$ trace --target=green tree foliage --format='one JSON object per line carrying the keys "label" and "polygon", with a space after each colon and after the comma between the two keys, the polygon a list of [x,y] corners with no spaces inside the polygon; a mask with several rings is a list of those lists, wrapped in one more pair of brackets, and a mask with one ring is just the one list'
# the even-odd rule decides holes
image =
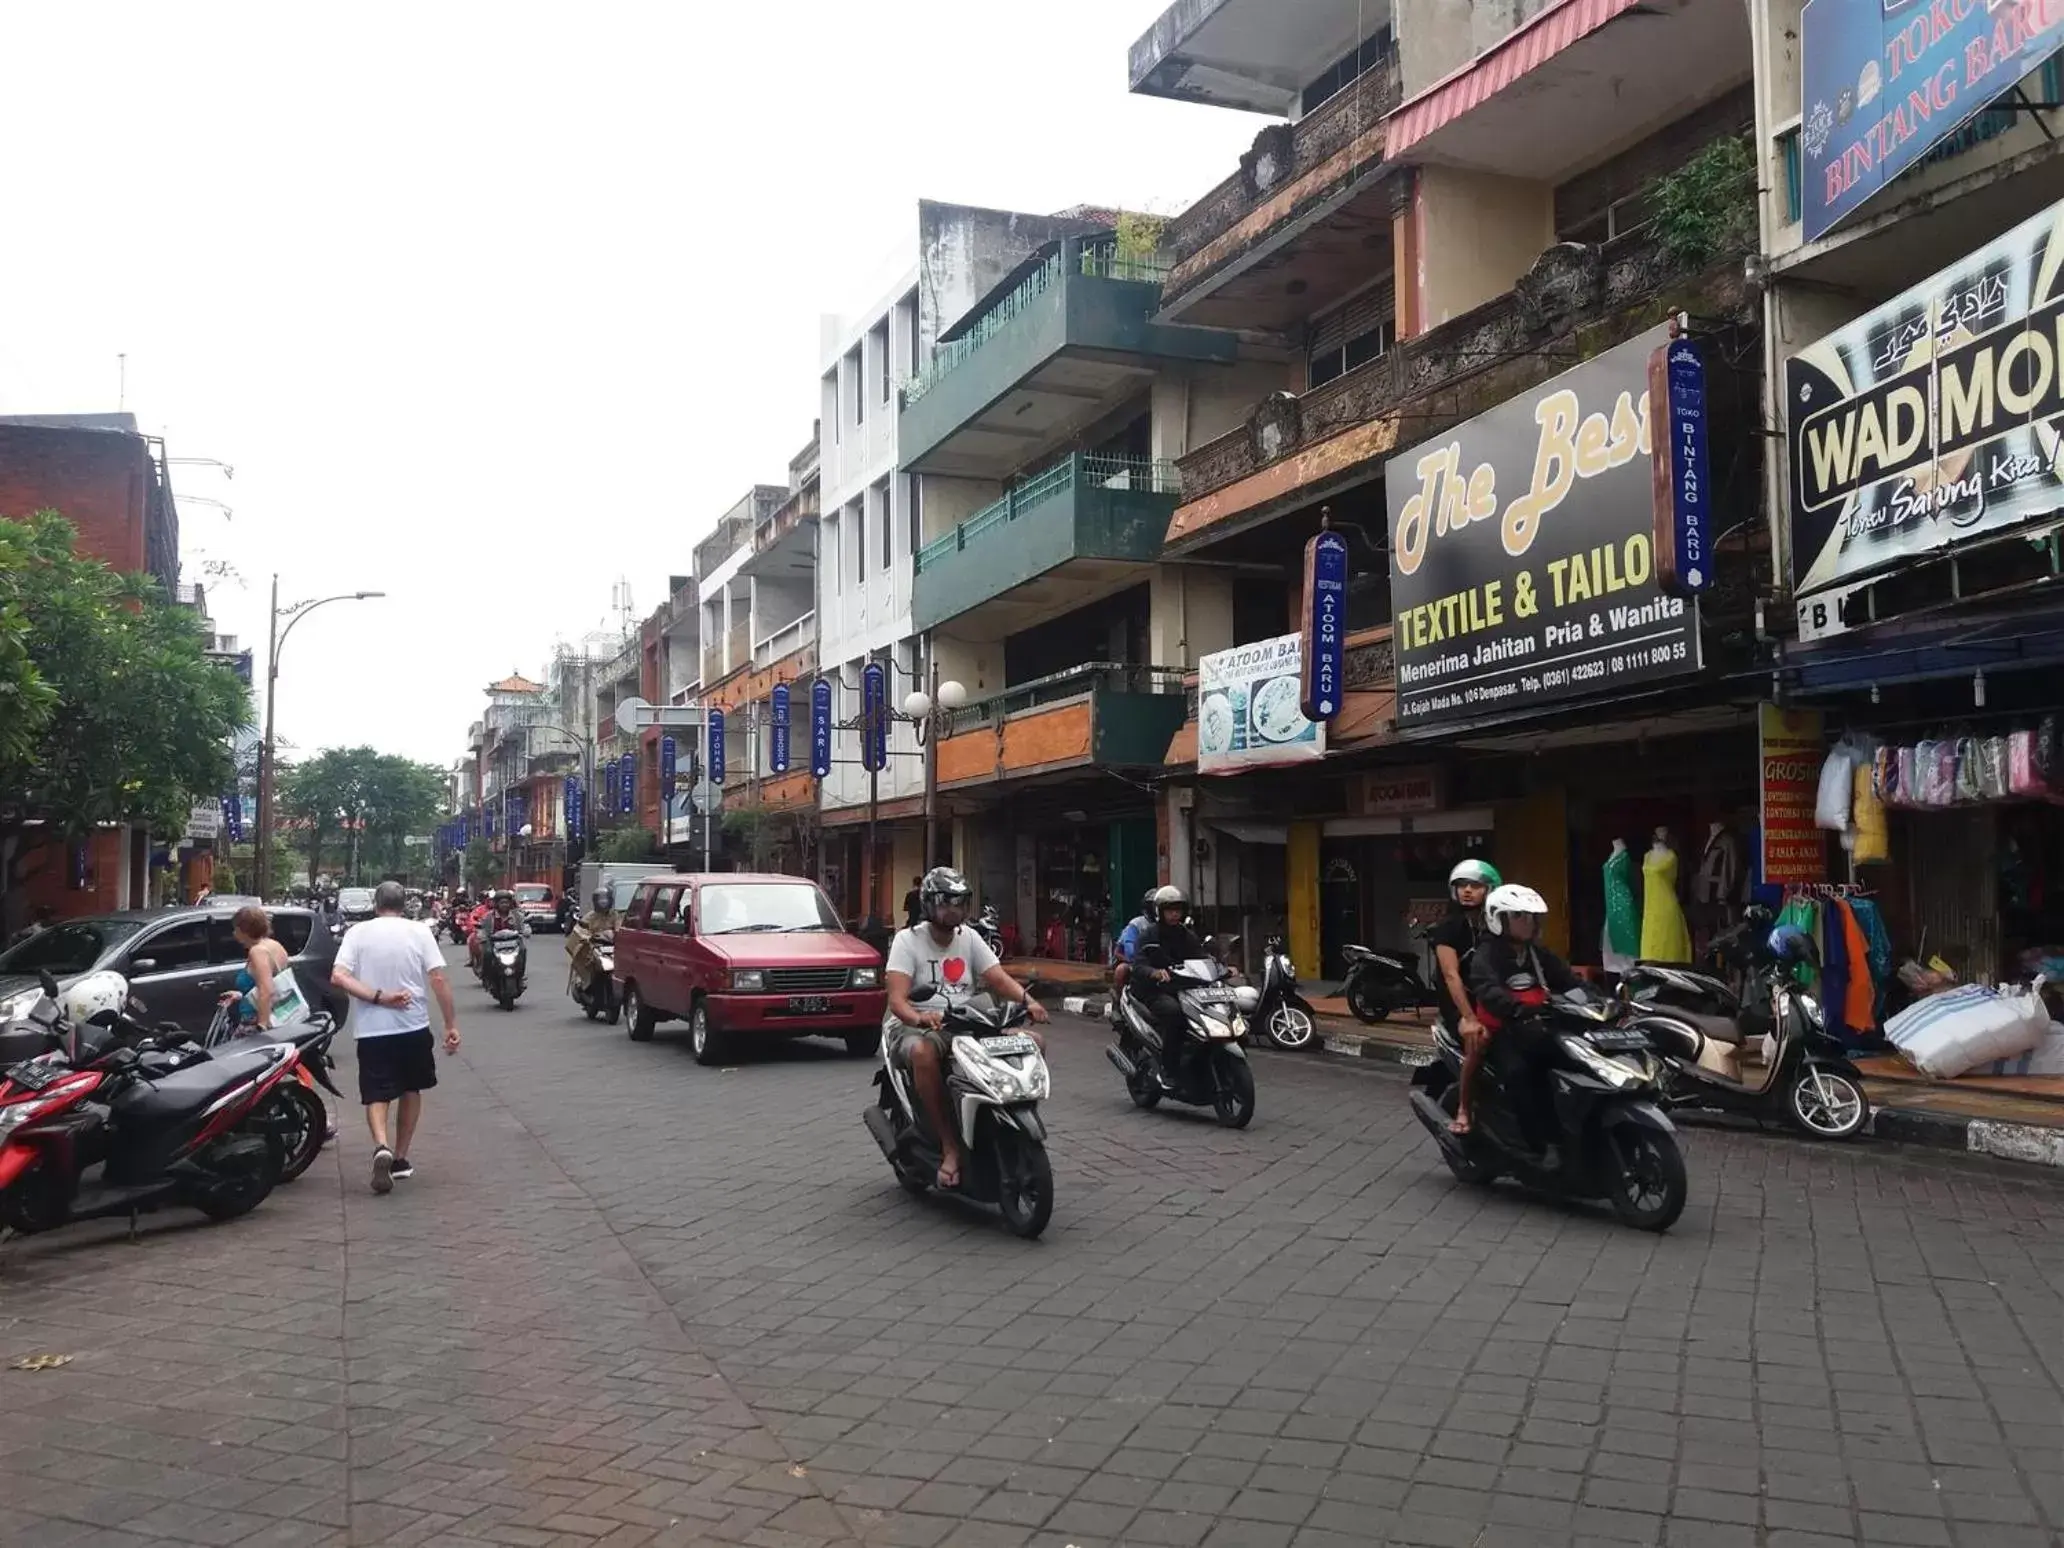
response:
{"label": "green tree foliage", "polygon": [[234,775],[231,735],[249,720],[249,691],[228,666],[208,659],[203,623],[195,611],[178,605],[148,576],[122,576],[100,562],[74,554],[71,524],[48,510],[24,520],[0,519],[0,836],[15,837],[29,820],[43,820],[67,839],[82,836],[103,822],[142,822],[162,836],[182,832],[194,799],[222,792]]}
{"label": "green tree foliage", "polygon": [[597,860],[609,863],[635,863],[655,858],[657,851],[653,836],[643,828],[623,827],[602,834],[597,843]]}
{"label": "green tree foliage", "polygon": [[464,856],[463,875],[466,887],[476,893],[500,883],[503,872],[502,864],[485,838],[476,837],[468,843]]}
{"label": "green tree foliage", "polygon": [[350,884],[362,883],[367,874],[402,873],[411,866],[406,837],[426,834],[435,824],[443,798],[443,776],[436,768],[362,747],[324,750],[311,759],[281,772],[278,807],[289,826],[289,837],[307,857],[311,878],[319,873],[325,852],[344,854]]}

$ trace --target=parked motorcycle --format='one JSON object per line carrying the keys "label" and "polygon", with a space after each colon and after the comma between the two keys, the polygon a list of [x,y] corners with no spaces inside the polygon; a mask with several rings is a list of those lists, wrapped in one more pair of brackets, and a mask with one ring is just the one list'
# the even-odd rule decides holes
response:
{"label": "parked motorcycle", "polygon": [[576,973],[569,967],[568,992],[571,999],[582,1008],[589,1021],[602,1020],[614,1026],[619,1021],[622,1009],[613,978],[614,962],[614,932],[591,935],[577,924],[572,928],[571,939],[576,948],[584,944],[593,957],[593,969],[587,987],[582,986]]}
{"label": "parked motorcycle", "polygon": [[481,982],[504,1011],[513,1010],[516,1002],[526,987],[527,948],[520,932],[512,929],[494,931],[481,955]]}
{"label": "parked motorcycle", "polygon": [[1271,936],[1265,941],[1263,973],[1258,1002],[1251,1018],[1277,1047],[1299,1051],[1313,1046],[1316,1038],[1316,1017],[1310,1004],[1299,992],[1295,965],[1290,958],[1283,936]]}
{"label": "parked motorcycle", "polygon": [[278,1113],[283,1150],[280,1184],[292,1183],[307,1171],[334,1133],[328,1108],[316,1091],[317,1086],[341,1099],[342,1095],[328,1073],[336,1066],[331,1051],[340,1024],[326,1014],[313,1015],[307,1021],[270,1032],[240,1026],[232,1020],[229,1006],[220,1009],[197,1046],[214,1056],[245,1051],[264,1042],[291,1042],[300,1055],[292,1084],[280,1087]]}
{"label": "parked motorcycle", "polygon": [[[109,1016],[80,1027],[65,1021],[56,1005],[55,982],[45,981],[45,999],[31,1015],[60,1046],[8,1068],[0,1078],[0,1223],[13,1235],[45,1232],[78,1220],[145,1214],[167,1206],[192,1207],[219,1221],[245,1214],[263,1201],[278,1181],[283,1158],[276,1097],[300,1060],[292,1043],[270,1042],[222,1058],[156,1047],[149,1038],[130,1041]],[[84,1175],[97,1166],[101,1175],[89,1184]]]}
{"label": "parked motorcycle", "polygon": [[999,959],[1004,955],[1000,911],[993,902],[985,905],[971,926]]}
{"label": "parked motorcycle", "polygon": [[[1422,969],[1418,956],[1350,944],[1341,948],[1349,969],[1341,991],[1352,1014],[1366,1023],[1376,1023],[1401,1010],[1433,1009],[1440,1004],[1438,993]],[[1412,932],[1423,945],[1429,932],[1423,928]]]}
{"label": "parked motorcycle", "polygon": [[1471,1131],[1459,1137],[1448,1128],[1457,1108],[1463,1047],[1443,1025],[1435,1027],[1435,1058],[1414,1073],[1410,1099],[1413,1112],[1439,1143],[1443,1159],[1459,1180],[1485,1186],[1508,1172],[1530,1187],[1579,1199],[1605,1199],[1623,1223],[1661,1233],[1675,1222],[1684,1208],[1688,1180],[1673,1126],[1658,1105],[1663,1064],[1640,1029],[1615,1025],[1623,1009],[1618,1003],[1575,989],[1540,1008],[1551,1044],[1536,1065],[1551,1083],[1560,1162],[1554,1165],[1524,1137],[1499,1059],[1486,1059],[1478,1071]]}
{"label": "parked motorcycle", "polygon": [[[1847,1140],[1864,1132],[1872,1112],[1861,1076],[1840,1039],[1828,1031],[1822,1006],[1791,976],[1796,960],[1773,954],[1764,943],[1766,933],[1756,936],[1748,997],[1736,1002],[1725,983],[1706,988],[1691,982],[1664,982],[1670,999],[1652,993],[1647,1000],[1630,997],[1657,984],[1652,970],[1637,988],[1630,978],[1629,1026],[1640,1030],[1664,1059],[1661,1096],[1665,1106],[1740,1112],[1761,1120],[1781,1118],[1812,1138]],[[1698,999],[1714,1010],[1685,1008],[1677,999]]]}
{"label": "parked motorcycle", "polygon": [[[1006,1226],[1020,1238],[1036,1238],[1048,1224],[1055,1198],[1040,1105],[1050,1094],[1050,1073],[1034,1039],[1012,1029],[1022,1021],[1023,1008],[1015,1004],[1000,1012],[977,1002],[948,1008],[944,1031],[950,1039],[951,1059],[946,1074],[948,1104],[959,1119],[963,1154],[959,1195],[997,1206]],[[882,1067],[874,1078],[879,1100],[862,1112],[865,1123],[904,1189],[920,1195],[933,1185],[943,1156],[905,1072],[893,1062],[891,1039],[882,1039]],[[926,990],[910,995],[919,1004],[930,995]]]}
{"label": "parked motorcycle", "polygon": [[[1250,987],[1233,988],[1224,964],[1207,957],[1172,965],[1153,960],[1159,949],[1148,947],[1119,999],[1118,1042],[1106,1049],[1107,1057],[1124,1078],[1130,1099],[1142,1110],[1152,1110],[1165,1097],[1191,1105],[1212,1107],[1220,1123],[1242,1129],[1252,1120],[1256,1103],[1255,1081],[1243,1045],[1249,1017],[1259,1005],[1259,992]],[[1173,1047],[1133,987],[1159,966],[1171,973],[1166,986],[1175,993],[1184,1017],[1184,1031]]]}

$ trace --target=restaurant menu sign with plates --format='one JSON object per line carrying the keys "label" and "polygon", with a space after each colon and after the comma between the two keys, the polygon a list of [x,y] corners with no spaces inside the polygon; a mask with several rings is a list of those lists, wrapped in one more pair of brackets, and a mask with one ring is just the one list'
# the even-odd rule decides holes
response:
{"label": "restaurant menu sign with plates", "polygon": [[1198,767],[1200,774],[1227,773],[1254,766],[1315,760],[1324,756],[1324,726],[1307,718],[1301,708],[1303,665],[1301,633],[1293,633],[1204,656],[1199,664]]}

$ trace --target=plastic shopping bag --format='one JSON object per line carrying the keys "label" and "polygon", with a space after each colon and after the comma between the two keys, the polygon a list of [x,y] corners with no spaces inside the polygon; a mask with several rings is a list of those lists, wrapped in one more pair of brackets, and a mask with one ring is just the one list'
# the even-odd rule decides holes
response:
{"label": "plastic shopping bag", "polygon": [[1849,826],[1856,760],[1853,751],[1845,745],[1839,745],[1829,753],[1821,771],[1816,806],[1816,823],[1821,828],[1837,832],[1845,831]]}

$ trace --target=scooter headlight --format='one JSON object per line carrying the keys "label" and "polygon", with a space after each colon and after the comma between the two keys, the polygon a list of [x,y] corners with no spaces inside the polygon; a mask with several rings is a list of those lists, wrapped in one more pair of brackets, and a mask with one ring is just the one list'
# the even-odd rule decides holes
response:
{"label": "scooter headlight", "polygon": [[32,1097],[0,1105],[0,1136],[16,1127],[54,1109],[64,1100],[60,1097]]}
{"label": "scooter headlight", "polygon": [[1043,1060],[1036,1060],[1022,1070],[991,1054],[970,1040],[956,1045],[956,1054],[968,1074],[984,1086],[998,1101],[1009,1103],[1046,1100],[1050,1094],[1050,1075]]}
{"label": "scooter headlight", "polygon": [[1645,1071],[1599,1051],[1583,1038],[1564,1036],[1559,1040],[1562,1049],[1588,1073],[1615,1089],[1626,1089],[1646,1082],[1649,1077]]}
{"label": "scooter headlight", "polygon": [[1810,1026],[1817,1030],[1825,1030],[1825,1016],[1822,1006],[1812,994],[1801,991],[1794,994],[1793,998]]}

